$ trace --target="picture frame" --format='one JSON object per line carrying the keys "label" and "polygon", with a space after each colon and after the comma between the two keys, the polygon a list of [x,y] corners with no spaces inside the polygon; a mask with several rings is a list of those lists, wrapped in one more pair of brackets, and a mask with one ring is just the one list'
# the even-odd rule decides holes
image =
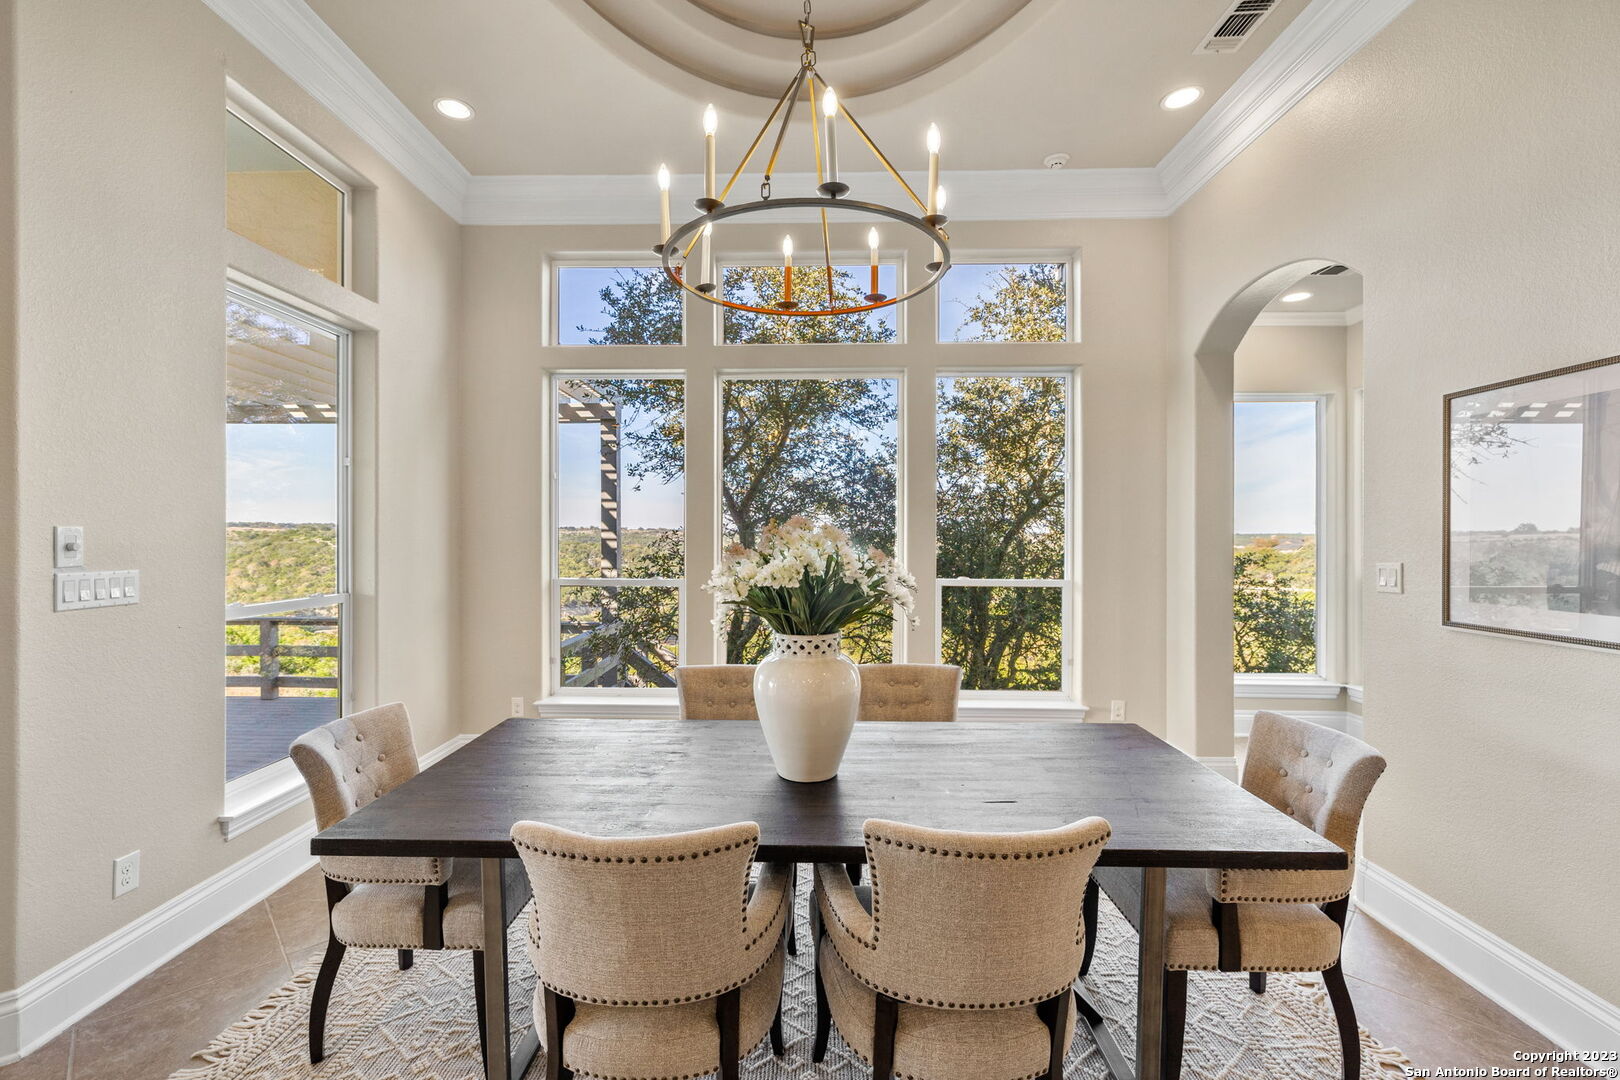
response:
{"label": "picture frame", "polygon": [[1443,496],[1442,621],[1445,626],[1599,648],[1620,649],[1620,355],[1445,394],[1443,409]]}

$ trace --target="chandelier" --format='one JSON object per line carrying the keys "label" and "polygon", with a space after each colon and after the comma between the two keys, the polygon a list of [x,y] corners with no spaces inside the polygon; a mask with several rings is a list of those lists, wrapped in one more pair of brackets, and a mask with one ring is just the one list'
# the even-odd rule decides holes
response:
{"label": "chandelier", "polygon": [[[798,68],[724,185],[717,188],[716,155],[717,112],[711,103],[704,112],[705,168],[704,195],[694,202],[700,215],[672,229],[670,209],[670,171],[661,164],[656,177],[660,193],[660,242],[653,247],[670,279],[683,290],[708,302],[735,310],[788,316],[835,316],[871,311],[908,301],[934,287],[950,267],[949,237],[944,228],[945,191],[939,184],[940,129],[931,123],[927,131],[928,169],[925,196],[920,198],[817,71],[810,0],[805,0],[799,27],[802,49]],[[782,291],[778,299],[752,304],[724,297],[712,253],[713,232],[719,223],[776,211],[815,211],[819,216],[822,261],[799,265],[800,273],[826,273],[826,306],[803,305],[794,297],[794,246],[791,234],[783,237]],[[881,237],[875,224],[865,237],[870,254],[870,287],[864,297],[840,298],[835,288],[829,210],[844,217],[867,217],[894,222],[922,233],[934,247],[926,279],[899,295],[887,296],[879,288],[879,254]],[[851,187],[840,179],[838,144],[841,120],[868,149],[902,191],[904,208],[850,197]],[[814,154],[816,193],[773,198],[772,181],[800,97],[808,98],[808,128]],[[726,200],[775,125],[776,130],[755,201],[728,204]]]}

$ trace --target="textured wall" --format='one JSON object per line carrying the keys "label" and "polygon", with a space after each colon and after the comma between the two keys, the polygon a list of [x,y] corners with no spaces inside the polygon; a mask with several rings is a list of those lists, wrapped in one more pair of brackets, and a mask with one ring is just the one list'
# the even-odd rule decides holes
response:
{"label": "textured wall", "polygon": [[[1347,262],[1365,275],[1365,560],[1406,563],[1405,595],[1374,594],[1363,585],[1366,731],[1392,762],[1369,807],[1367,854],[1381,865],[1602,996],[1620,1000],[1620,928],[1595,914],[1620,899],[1620,867],[1609,854],[1620,825],[1615,689],[1619,655],[1441,628],[1442,395],[1449,391],[1620,352],[1620,267],[1613,241],[1620,225],[1612,178],[1620,172],[1620,146],[1611,137],[1620,91],[1620,23],[1609,0],[1538,6],[1532,23],[1507,0],[1420,0],[1221,173],[1172,218],[1175,315],[1172,428],[1219,431],[1220,412],[1195,390],[1221,376],[1193,360],[1198,344],[1229,298],[1262,273],[1298,259]],[[1172,492],[1172,519],[1211,496],[1188,485],[1182,472]],[[1218,710],[1219,683],[1211,678],[1198,691],[1211,716]],[[1212,526],[1199,537],[1206,553],[1228,542]]]}
{"label": "textured wall", "polygon": [[[223,797],[222,653],[224,452],[222,303],[227,263],[322,306],[357,328],[357,373],[357,570],[358,702],[397,697],[410,701],[422,746],[435,746],[460,728],[452,719],[453,553],[453,339],[460,229],[195,0],[134,3],[15,0],[18,166],[13,190],[23,208],[15,252],[25,284],[16,318],[18,463],[0,482],[16,485],[20,599],[0,633],[18,652],[16,725],[1,713],[18,755],[17,785],[5,784],[0,831],[14,810],[20,822],[19,849],[4,878],[19,889],[15,967],[0,985],[17,986],[294,827],[308,814],[296,809],[227,845],[216,824]],[[225,76],[231,75],[376,186],[376,301],[355,295],[225,232]],[[85,525],[89,566],[140,568],[145,592],[139,605],[60,614],[50,610],[51,525]],[[116,901],[110,896],[111,859],[141,849],[142,886]]]}

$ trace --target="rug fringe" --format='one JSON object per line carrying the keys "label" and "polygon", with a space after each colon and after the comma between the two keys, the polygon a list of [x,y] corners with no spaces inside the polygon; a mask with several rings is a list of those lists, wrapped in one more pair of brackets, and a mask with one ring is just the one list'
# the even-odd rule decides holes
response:
{"label": "rug fringe", "polygon": [[264,1024],[289,1005],[296,1004],[316,979],[318,967],[308,966],[270,994],[266,1000],[217,1035],[207,1047],[192,1056],[198,1063],[171,1074],[169,1080],[207,1080],[218,1066],[226,1064],[238,1053],[252,1049],[264,1032]]}

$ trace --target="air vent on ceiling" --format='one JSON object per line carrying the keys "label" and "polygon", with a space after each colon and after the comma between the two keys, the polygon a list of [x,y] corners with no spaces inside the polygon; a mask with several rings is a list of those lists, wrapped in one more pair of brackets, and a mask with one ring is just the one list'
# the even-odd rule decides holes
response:
{"label": "air vent on ceiling", "polygon": [[1313,276],[1334,276],[1347,272],[1348,266],[1337,264],[1328,266],[1313,272]]}
{"label": "air vent on ceiling", "polygon": [[1223,53],[1235,51],[1273,10],[1279,0],[1236,0],[1222,17],[1200,45],[1192,51],[1196,54]]}

